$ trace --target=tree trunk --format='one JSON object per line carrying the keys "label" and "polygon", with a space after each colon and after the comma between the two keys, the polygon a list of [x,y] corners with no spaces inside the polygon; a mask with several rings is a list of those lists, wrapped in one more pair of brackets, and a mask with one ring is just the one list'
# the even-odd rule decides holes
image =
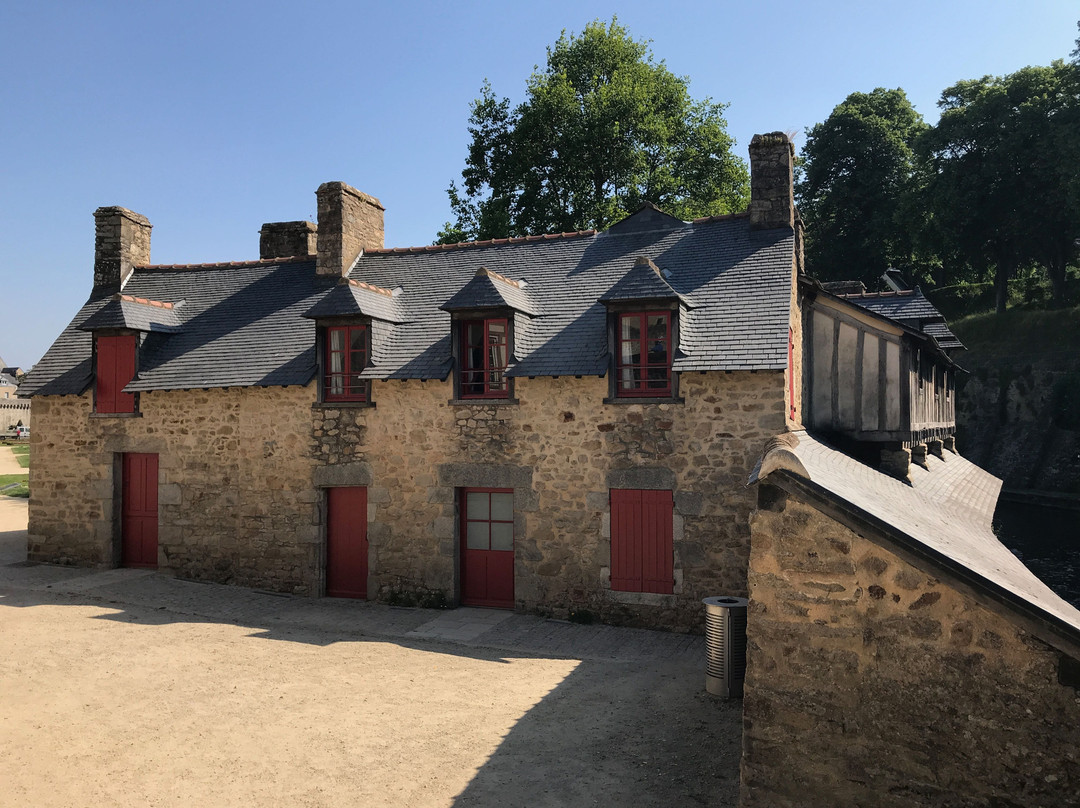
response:
{"label": "tree trunk", "polygon": [[1000,314],[1006,311],[1008,296],[1008,281],[1012,271],[1011,261],[999,259],[996,265],[995,274],[995,294],[996,312]]}
{"label": "tree trunk", "polygon": [[1055,256],[1048,262],[1047,269],[1052,288],[1052,303],[1054,307],[1059,308],[1065,306],[1066,280],[1066,267],[1067,261],[1064,256]]}

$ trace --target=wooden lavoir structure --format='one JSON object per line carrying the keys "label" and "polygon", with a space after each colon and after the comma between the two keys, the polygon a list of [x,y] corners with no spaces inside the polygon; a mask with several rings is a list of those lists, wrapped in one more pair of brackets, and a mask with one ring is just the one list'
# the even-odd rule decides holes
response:
{"label": "wooden lavoir structure", "polygon": [[955,428],[955,374],[958,369],[945,348],[932,334],[877,313],[842,296],[832,294],[811,280],[802,282],[806,302],[804,312],[809,360],[804,363],[808,391],[806,425],[824,434],[840,435],[862,442],[909,446],[951,436]]}

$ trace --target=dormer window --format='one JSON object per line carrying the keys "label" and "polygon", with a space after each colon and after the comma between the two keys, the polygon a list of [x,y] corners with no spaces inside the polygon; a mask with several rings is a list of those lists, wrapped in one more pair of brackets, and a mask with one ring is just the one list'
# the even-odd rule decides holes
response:
{"label": "dormer window", "polygon": [[326,328],[326,372],[324,382],[324,401],[342,401],[365,402],[369,401],[369,382],[360,376],[369,361],[369,330],[367,325],[345,325]]}
{"label": "dormer window", "polygon": [[460,398],[509,398],[509,382],[506,372],[509,362],[510,346],[508,318],[499,318],[464,320],[460,322],[461,343]]}
{"label": "dormer window", "polygon": [[94,412],[105,414],[124,414],[136,412],[137,395],[122,392],[135,376],[136,366],[136,335],[132,334],[111,336],[100,335],[95,338],[96,357],[95,366]]}
{"label": "dormer window", "polygon": [[671,311],[651,311],[618,314],[616,365],[616,397],[661,397],[670,396],[672,392],[671,377],[672,353],[671,346]]}

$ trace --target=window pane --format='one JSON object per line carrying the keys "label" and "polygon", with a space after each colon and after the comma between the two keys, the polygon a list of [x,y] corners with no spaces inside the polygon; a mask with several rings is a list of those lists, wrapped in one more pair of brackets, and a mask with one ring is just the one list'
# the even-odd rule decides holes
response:
{"label": "window pane", "polygon": [[471,321],[465,324],[465,343],[469,346],[482,346],[483,342],[483,322]]}
{"label": "window pane", "polygon": [[330,351],[337,352],[344,350],[344,336],[343,329],[331,329],[329,332]]}
{"label": "window pane", "polygon": [[466,514],[468,519],[489,519],[489,493],[468,492],[466,495]]}
{"label": "window pane", "polygon": [[621,348],[621,364],[626,365],[635,365],[640,363],[640,342],[630,342],[622,343]]}
{"label": "window pane", "polygon": [[647,330],[649,340],[659,339],[666,340],[667,334],[667,315],[652,315],[648,316],[648,325]]}
{"label": "window pane", "polygon": [[493,369],[504,369],[507,365],[507,346],[504,344],[500,345],[492,345],[489,349],[489,367]]}
{"label": "window pane", "polygon": [[504,522],[495,522],[491,524],[491,549],[496,550],[513,551],[513,524]]}
{"label": "window pane", "polygon": [[474,550],[485,550],[489,549],[488,522],[467,522],[467,549]]}
{"label": "window pane", "polygon": [[636,340],[640,339],[640,317],[636,315],[624,316],[621,319],[621,338],[624,340]]}
{"label": "window pane", "polygon": [[513,521],[513,493],[491,493],[491,519]]}
{"label": "window pane", "polygon": [[488,321],[488,336],[489,344],[493,344],[498,343],[505,344],[506,340],[506,330],[507,326],[504,321]]}
{"label": "window pane", "polygon": [[350,347],[352,351],[366,352],[366,328],[352,328],[350,331]]}

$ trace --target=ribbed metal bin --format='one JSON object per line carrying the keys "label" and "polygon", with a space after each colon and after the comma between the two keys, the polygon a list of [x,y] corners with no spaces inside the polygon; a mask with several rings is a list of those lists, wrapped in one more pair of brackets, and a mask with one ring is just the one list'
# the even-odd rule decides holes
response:
{"label": "ribbed metal bin", "polygon": [[743,598],[720,596],[705,598],[706,618],[705,633],[707,657],[706,692],[726,698],[741,698],[743,694],[743,684],[746,666],[746,633],[748,600]]}

